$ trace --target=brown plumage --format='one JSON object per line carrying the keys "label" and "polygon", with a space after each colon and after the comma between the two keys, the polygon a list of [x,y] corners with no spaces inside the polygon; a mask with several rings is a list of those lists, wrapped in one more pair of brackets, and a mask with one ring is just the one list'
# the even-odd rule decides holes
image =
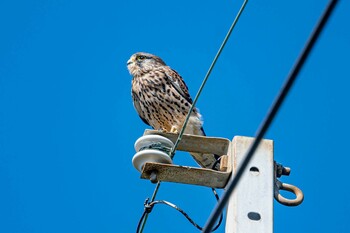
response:
{"label": "brown plumage", "polygon": [[[156,130],[161,130],[168,132],[179,133],[192,104],[192,100],[189,93],[188,88],[180,75],[174,70],[167,66],[162,59],[154,55],[147,53],[139,52],[131,56],[127,63],[128,70],[133,77],[132,82],[132,97],[134,106],[141,119],[147,124],[151,126]],[[205,135],[202,125],[201,116],[198,109],[194,108],[191,114],[189,121],[185,130],[185,134]],[[216,160],[214,155],[205,155],[198,153],[191,153],[194,159],[203,167],[211,168]]]}

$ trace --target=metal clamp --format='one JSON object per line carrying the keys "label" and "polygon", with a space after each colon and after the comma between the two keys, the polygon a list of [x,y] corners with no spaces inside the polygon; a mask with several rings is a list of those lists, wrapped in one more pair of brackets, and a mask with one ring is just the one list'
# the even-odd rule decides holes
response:
{"label": "metal clamp", "polygon": [[[303,192],[297,187],[293,185],[281,182],[277,178],[282,176],[283,175],[289,176],[291,169],[275,162],[275,181],[274,194],[274,198],[280,203],[287,206],[296,206],[300,205],[303,201],[304,197]],[[291,192],[296,196],[295,199],[289,199],[284,197],[280,194],[280,190],[283,190]]]}

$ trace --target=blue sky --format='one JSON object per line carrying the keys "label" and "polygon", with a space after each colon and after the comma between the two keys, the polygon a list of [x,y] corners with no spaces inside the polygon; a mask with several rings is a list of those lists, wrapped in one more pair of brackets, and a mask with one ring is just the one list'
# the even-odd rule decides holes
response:
{"label": "blue sky", "polygon": [[[183,76],[194,96],[240,5],[241,1],[69,1],[14,1],[0,1],[0,233],[107,232],[134,232],[142,212],[144,199],[152,194],[154,185],[147,181],[139,179],[139,173],[132,167],[131,159],[134,154],[133,144],[146,128],[133,108],[130,93],[131,78],[126,68],[126,62],[133,52],[142,51],[156,54]],[[326,27],[286,101],[265,138],[274,139],[276,161],[292,168],[291,176],[282,179],[301,188],[305,194],[305,202],[297,208],[284,207],[274,202],[274,232],[350,232],[347,165],[350,161],[347,149],[350,127],[349,101],[350,5],[349,1],[341,1]],[[290,1],[250,1],[247,6],[212,74],[197,104],[204,118],[204,127],[208,135],[231,139],[236,135],[253,136],[327,3],[325,0]],[[167,183],[163,183],[157,198],[173,202],[186,211],[198,224],[203,225],[216,203],[209,188]],[[151,214],[144,232],[198,232],[179,213],[165,206],[157,206]],[[178,153],[174,163],[195,165],[187,153]],[[225,232],[223,226],[216,232]]]}

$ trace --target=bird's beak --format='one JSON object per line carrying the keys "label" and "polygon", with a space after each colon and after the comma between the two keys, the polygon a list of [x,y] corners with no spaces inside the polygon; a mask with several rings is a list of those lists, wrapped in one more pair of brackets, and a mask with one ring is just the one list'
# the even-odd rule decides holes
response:
{"label": "bird's beak", "polygon": [[129,64],[133,63],[133,60],[131,58],[127,61],[127,65],[131,65]]}

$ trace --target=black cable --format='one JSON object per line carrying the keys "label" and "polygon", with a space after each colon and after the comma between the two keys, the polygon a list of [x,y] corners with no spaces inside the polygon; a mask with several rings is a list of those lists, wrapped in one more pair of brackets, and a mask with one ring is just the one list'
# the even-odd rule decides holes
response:
{"label": "black cable", "polygon": [[[164,204],[169,206],[175,209],[181,213],[184,217],[186,217],[189,222],[198,229],[200,230],[204,229],[196,223],[186,212],[177,206],[170,202],[163,200],[159,200],[149,203],[149,199],[146,199],[145,203],[144,201],[144,207],[145,205],[144,211],[139,221],[137,228],[136,233],[139,233],[142,222],[143,222],[146,215],[147,214],[151,212],[153,208],[156,204]],[[223,214],[222,213],[217,224],[211,231],[212,232],[213,232],[219,228],[222,222],[223,218]],[[215,189],[213,187],[212,190],[217,201],[219,201],[220,200],[218,195]]]}
{"label": "black cable", "polygon": [[214,162],[212,166],[212,170],[214,170],[218,171],[219,170],[215,167],[220,163],[222,156],[221,156],[217,158],[215,162]]}
{"label": "black cable", "polygon": [[298,74],[306,60],[317,39],[330,16],[338,0],[331,0],[318,23],[317,24],[311,36],[307,42],[305,47],[288,77],[283,87],[272,106],[267,116],[263,122],[257,133],[256,137],[253,143],[249,149],[245,157],[236,173],[234,178],[230,181],[225,192],[209,218],[205,227],[202,232],[205,233],[209,233],[211,230],[220,213],[222,212],[228,201],[230,196],[237,185],[241,177],[259,144],[261,140],[271,124],[275,116],[293,84]]}
{"label": "black cable", "polygon": [[152,211],[153,207],[154,206],[150,206],[149,203],[149,198],[147,198],[144,203],[144,210],[142,215],[139,221],[137,228],[136,233],[139,233],[140,231],[141,224],[142,224],[146,215],[147,214],[148,214]]}
{"label": "black cable", "polygon": [[[221,213],[219,220],[217,224],[212,230],[211,232],[213,232],[219,228],[222,222],[223,218],[223,213]],[[213,188],[212,187],[212,192],[213,192],[215,197],[218,202],[220,201],[219,197],[215,189]],[[218,159],[219,162],[221,157]]]}
{"label": "black cable", "polygon": [[140,232],[140,228],[145,216],[147,212],[146,213],[145,209],[139,221],[137,228],[136,233],[139,233]]}

